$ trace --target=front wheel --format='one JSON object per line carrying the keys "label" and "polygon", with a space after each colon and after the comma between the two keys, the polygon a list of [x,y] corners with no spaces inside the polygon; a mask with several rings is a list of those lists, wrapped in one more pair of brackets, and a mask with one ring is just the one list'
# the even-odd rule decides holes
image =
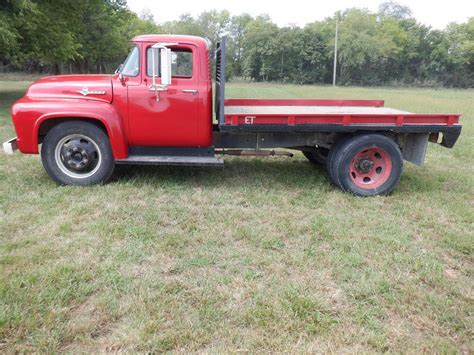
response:
{"label": "front wheel", "polygon": [[344,139],[340,144],[336,144],[330,154],[328,169],[333,182],[344,190],[360,196],[371,196],[388,194],[394,189],[400,178],[403,167],[403,160],[401,152],[398,146],[392,139],[380,134],[364,134]]}
{"label": "front wheel", "polygon": [[70,121],[59,124],[51,129],[45,136],[41,150],[41,157],[43,165],[49,176],[59,183],[65,185],[89,185],[106,182],[109,179],[113,172],[115,164],[109,140],[104,131],[92,123],[79,121]]}

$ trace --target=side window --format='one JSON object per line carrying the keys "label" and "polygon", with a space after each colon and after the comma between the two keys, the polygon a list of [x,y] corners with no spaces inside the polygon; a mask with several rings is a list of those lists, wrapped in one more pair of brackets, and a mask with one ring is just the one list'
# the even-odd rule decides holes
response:
{"label": "side window", "polygon": [[188,78],[192,77],[192,52],[188,51],[172,51],[172,76],[179,77]]}
{"label": "side window", "polygon": [[[183,78],[191,78],[193,74],[193,70],[192,66],[193,60],[193,55],[191,50],[183,49],[172,49],[172,77]],[[147,75],[152,77],[153,69],[152,52],[152,48],[147,48]],[[160,75],[159,64],[159,53],[155,49],[155,72],[158,76]]]}

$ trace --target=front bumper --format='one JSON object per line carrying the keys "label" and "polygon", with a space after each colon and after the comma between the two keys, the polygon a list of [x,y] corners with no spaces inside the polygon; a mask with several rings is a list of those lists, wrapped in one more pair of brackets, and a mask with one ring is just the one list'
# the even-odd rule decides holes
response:
{"label": "front bumper", "polygon": [[14,153],[14,151],[18,149],[17,142],[17,137],[15,137],[3,143],[3,147],[4,153],[10,155]]}

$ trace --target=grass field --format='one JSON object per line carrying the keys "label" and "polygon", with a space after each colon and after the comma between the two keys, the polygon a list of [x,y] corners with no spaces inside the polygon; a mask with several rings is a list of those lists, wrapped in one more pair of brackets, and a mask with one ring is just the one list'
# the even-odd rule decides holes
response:
{"label": "grass field", "polygon": [[[474,279],[474,91],[409,89],[305,87],[277,85],[230,84],[227,92],[231,97],[292,98],[385,98],[387,106],[418,112],[461,112],[464,130],[456,147],[450,150],[430,144],[425,167],[419,169],[407,163],[398,188],[388,197],[359,198],[346,194],[331,185],[323,169],[312,166],[299,154],[294,158],[229,158],[224,169],[153,167],[121,167],[110,184],[86,188],[57,186],[46,174],[37,155],[0,156],[0,352],[47,351],[247,351],[420,352],[473,352]],[[8,110],[13,100],[22,95],[27,82],[0,82],[0,141],[14,136]]]}

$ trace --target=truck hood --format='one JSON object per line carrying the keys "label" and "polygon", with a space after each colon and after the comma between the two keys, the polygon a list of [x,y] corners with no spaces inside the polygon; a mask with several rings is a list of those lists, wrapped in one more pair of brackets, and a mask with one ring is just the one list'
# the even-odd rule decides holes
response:
{"label": "truck hood", "polygon": [[27,91],[25,96],[32,98],[47,99],[79,99],[101,101],[111,103],[113,95],[111,79],[111,75],[62,75],[58,76],[52,76],[43,78],[31,84]]}

